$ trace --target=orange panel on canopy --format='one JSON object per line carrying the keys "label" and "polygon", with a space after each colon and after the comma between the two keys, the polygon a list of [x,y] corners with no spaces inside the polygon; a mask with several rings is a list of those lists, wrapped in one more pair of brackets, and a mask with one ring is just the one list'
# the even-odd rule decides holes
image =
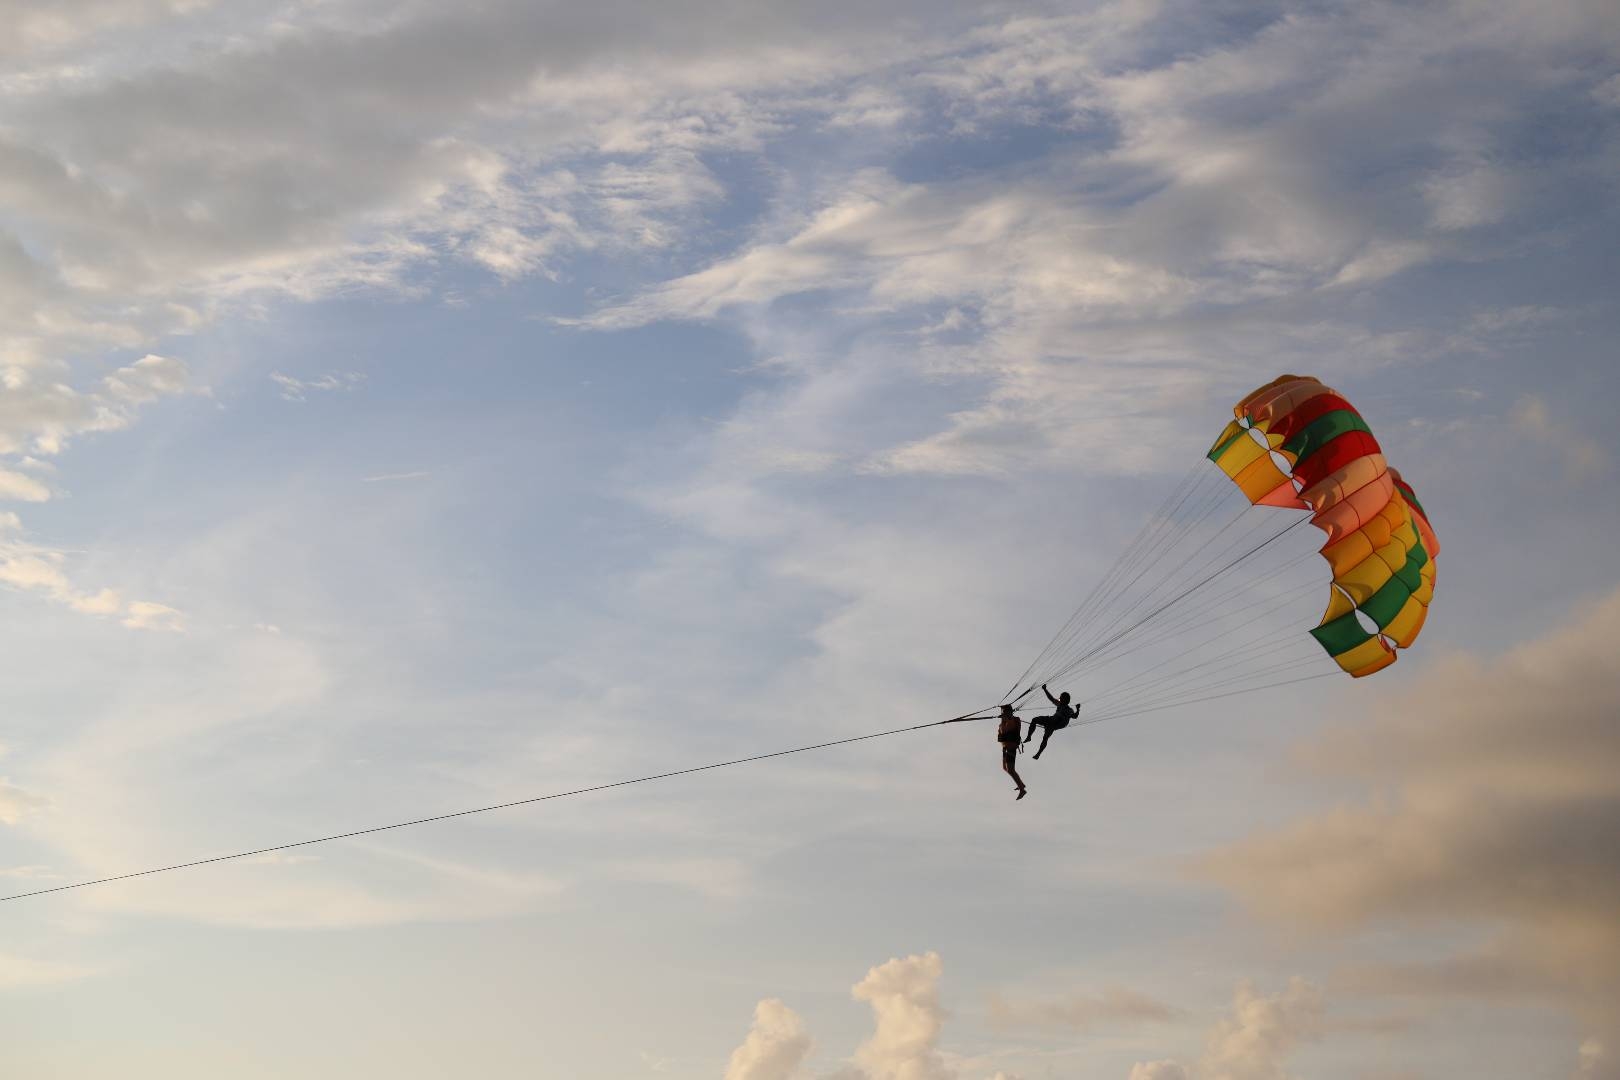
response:
{"label": "orange panel on canopy", "polygon": [[1314,515],[1312,522],[1328,534],[1330,543],[1337,540],[1361,527],[1388,504],[1395,490],[1393,483],[1387,472],[1325,512]]}

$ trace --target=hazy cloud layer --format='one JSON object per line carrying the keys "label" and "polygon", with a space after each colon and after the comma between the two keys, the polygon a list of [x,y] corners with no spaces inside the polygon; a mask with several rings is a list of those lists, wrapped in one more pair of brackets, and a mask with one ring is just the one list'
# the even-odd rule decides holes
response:
{"label": "hazy cloud layer", "polygon": [[1182,1016],[1180,1011],[1150,996],[1122,987],[1109,987],[1096,994],[1076,994],[1056,999],[1023,998],[992,994],[988,1003],[988,1017],[993,1026],[1009,1029],[1026,1028],[1084,1032],[1121,1025],[1170,1022]]}
{"label": "hazy cloud layer", "polygon": [[26,816],[49,806],[49,800],[41,796],[10,783],[7,779],[0,777],[0,823],[8,825],[16,825]]}
{"label": "hazy cloud layer", "polygon": [[1204,869],[1262,913],[1331,935],[1390,925],[1473,926],[1488,935],[1489,943],[1431,963],[1368,964],[1343,974],[1345,985],[1380,994],[1551,1001],[1570,1009],[1611,1045],[1620,1023],[1620,852],[1620,674],[1611,644],[1620,630],[1620,593],[1612,593],[1559,630],[1495,658],[1455,656],[1436,665],[1307,754],[1305,763],[1321,777],[1375,787],[1375,798],[1254,837],[1207,860]]}
{"label": "hazy cloud layer", "polygon": [[94,970],[84,967],[41,960],[0,952],[0,992],[11,992],[51,986],[78,980],[94,974]]}

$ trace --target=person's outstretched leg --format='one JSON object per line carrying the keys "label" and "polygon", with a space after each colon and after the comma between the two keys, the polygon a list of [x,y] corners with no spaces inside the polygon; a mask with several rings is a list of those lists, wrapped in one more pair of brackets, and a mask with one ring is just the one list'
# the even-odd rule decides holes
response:
{"label": "person's outstretched leg", "polygon": [[1053,732],[1053,728],[1047,725],[1043,725],[1043,736],[1040,744],[1033,756],[1036,760],[1040,757],[1047,745]]}

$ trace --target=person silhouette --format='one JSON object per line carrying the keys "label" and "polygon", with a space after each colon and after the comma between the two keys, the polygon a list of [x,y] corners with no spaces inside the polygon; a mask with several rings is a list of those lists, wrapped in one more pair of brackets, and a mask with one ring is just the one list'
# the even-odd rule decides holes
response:
{"label": "person silhouette", "polygon": [[1078,707],[1070,704],[1070,695],[1066,690],[1057,697],[1053,697],[1046,685],[1042,684],[1042,689],[1055,709],[1052,715],[1035,717],[1030,722],[1029,731],[1023,742],[1027,743],[1034,738],[1037,728],[1043,731],[1042,741],[1033,756],[1037,760],[1046,747],[1053,733],[1066,727],[1077,715]]}
{"label": "person silhouette", "polygon": [[1002,768],[1015,781],[1017,793],[1014,800],[1021,800],[1027,793],[1027,788],[1016,770],[1016,757],[1022,750],[1021,733],[1021,722],[1014,712],[1011,705],[1002,705],[997,733],[997,739],[1002,749]]}

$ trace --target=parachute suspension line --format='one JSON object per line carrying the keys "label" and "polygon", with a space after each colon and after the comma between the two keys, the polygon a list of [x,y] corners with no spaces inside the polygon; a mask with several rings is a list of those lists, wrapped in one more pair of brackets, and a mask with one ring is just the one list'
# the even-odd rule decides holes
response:
{"label": "parachute suspension line", "polygon": [[1108,568],[1097,584],[1083,599],[1063,625],[1003,696],[1002,701],[1006,701],[1028,677],[1074,628],[1081,625],[1102,596],[1106,595],[1120,577],[1130,569],[1141,556],[1141,546],[1163,530],[1192,491],[1207,475],[1205,463],[1197,462],[1190,468]]}
{"label": "parachute suspension line", "polygon": [[[1194,546],[1180,562],[1146,589],[1136,600],[1113,617],[1111,621],[1099,629],[1086,644],[1099,650],[1105,646],[1099,643],[1106,641],[1107,635],[1137,610],[1157,596],[1173,587],[1178,581],[1178,576],[1193,560],[1203,559],[1191,577],[1231,550],[1230,546],[1212,557],[1206,553],[1208,547],[1254,508],[1245,505],[1238,514],[1226,522],[1208,541]],[[1251,538],[1257,529],[1252,527],[1244,536]],[[1263,519],[1257,525],[1269,524],[1269,520]]]}
{"label": "parachute suspension line", "polygon": [[[1086,619],[1075,621],[1072,628],[1054,648],[1049,648],[1042,657],[1070,655],[1090,645],[1117,622],[1124,614],[1110,615],[1110,608],[1118,601],[1127,596],[1136,585],[1189,537],[1211,516],[1228,494],[1224,488],[1215,485],[1213,492],[1200,491],[1207,474],[1188,494],[1194,504],[1187,518],[1146,544],[1135,566],[1125,572],[1133,574],[1121,584],[1116,584]],[[1045,679],[1032,680],[1019,700],[1033,691]],[[1099,631],[1098,624],[1105,624]]]}
{"label": "parachute suspension line", "polygon": [[[1223,631],[1211,636],[1140,671],[1121,682],[1115,684],[1105,693],[1091,697],[1088,704],[1115,697],[1153,673],[1192,656],[1213,644],[1224,642],[1229,647],[1211,659],[1171,673],[1203,667],[1249,649],[1271,648],[1274,643],[1281,644],[1300,632],[1300,628],[1289,626],[1250,637],[1230,636]],[[1244,613],[1247,617],[1257,621],[1284,607],[1303,591],[1319,589],[1319,582],[1311,581],[1273,599],[1273,602],[1256,611]],[[1228,616],[1224,615],[1205,624],[1206,626],[1223,620]],[[1160,638],[1143,645],[1156,644],[1166,638]]]}
{"label": "parachute suspension line", "polygon": [[[1131,647],[1114,646],[1099,655],[1091,670],[1095,671],[1140,649],[1146,649],[1184,633],[1191,633],[1227,619],[1234,614],[1227,606],[1230,600],[1257,587],[1244,576],[1237,584],[1212,596],[1201,598],[1199,602],[1172,617],[1171,621],[1155,629]],[[1314,575],[1309,579],[1288,588],[1286,592],[1266,598],[1282,601],[1259,611],[1244,611],[1251,618],[1257,618],[1310,591],[1320,589],[1321,581]],[[1274,575],[1318,557],[1316,552],[1308,552],[1286,564]]]}
{"label": "parachute suspension line", "polygon": [[[1136,581],[1161,558],[1191,533],[1219,500],[1213,498],[1221,493],[1211,482],[1213,475],[1206,473],[1200,477],[1179,501],[1160,529],[1136,546],[1110,589],[1104,591],[1097,606],[1090,614],[1094,617],[1106,610],[1118,598],[1128,593]],[[1180,513],[1184,506],[1189,507],[1184,515]]]}
{"label": "parachute suspension line", "polygon": [[[1125,700],[1160,694],[1172,689],[1181,691],[1189,681],[1228,677],[1286,657],[1300,665],[1320,657],[1312,641],[1301,634],[1299,626],[1286,626],[1268,632],[1231,634],[1225,631],[1206,638],[1133,674],[1123,682],[1111,686],[1104,692],[1087,699],[1087,706],[1096,711],[1112,709]],[[1288,602],[1284,600],[1270,606],[1273,611]]]}
{"label": "parachute suspension line", "polygon": [[1220,693],[1187,698],[1155,705],[1090,717],[1075,723],[1093,724],[1214,700],[1321,679],[1341,676],[1342,672],[1335,665],[1333,669],[1316,674],[1241,688]]}
{"label": "parachute suspension line", "polygon": [[[1313,579],[1286,584],[1245,572],[1249,567],[1233,571],[1223,588],[1211,595],[1201,595],[1166,612],[1160,620],[1134,634],[1123,637],[1099,651],[1083,665],[1085,674],[1094,674],[1109,666],[1169,642],[1172,648],[1185,639],[1237,619],[1252,620],[1286,605],[1293,599],[1320,588],[1320,581]],[[1213,637],[1220,637],[1229,631],[1217,630]]]}
{"label": "parachute suspension line", "polygon": [[1081,655],[1053,677],[1071,674],[1079,670],[1102,649],[1124,638],[1152,621],[1175,604],[1244,562],[1269,545],[1311,519],[1301,516],[1227,563],[1156,607],[1145,616],[1116,633],[1101,644]]}
{"label": "parachute suspension line", "polygon": [[[1217,678],[1229,677],[1240,669],[1254,666],[1256,661],[1274,662],[1290,648],[1307,642],[1290,643],[1283,641],[1275,635],[1268,635],[1266,640],[1249,643],[1187,666],[1130,687],[1111,691],[1088,702],[1097,712],[1107,711],[1148,698],[1186,692],[1185,683],[1199,672],[1216,665],[1225,665],[1219,672],[1210,673]],[[1298,656],[1289,658],[1291,662],[1308,660],[1308,654],[1301,652]],[[1279,651],[1259,653],[1246,650],[1280,647]],[[1240,654],[1244,659],[1236,665],[1227,663]],[[1298,633],[1296,628],[1289,628],[1288,634]]]}
{"label": "parachute suspension line", "polygon": [[[1250,657],[1246,663],[1214,673],[1218,677],[1208,682],[1204,676],[1188,681],[1189,673],[1169,677],[1165,684],[1112,701],[1100,715],[1108,716],[1126,709],[1132,709],[1236,684],[1247,683],[1283,672],[1299,673],[1306,670],[1317,669],[1330,662],[1316,648],[1313,654],[1303,650],[1307,647],[1314,647],[1314,642],[1303,640],[1293,646],[1294,654],[1276,653],[1263,657]],[[1258,658],[1269,662],[1256,664]]]}

